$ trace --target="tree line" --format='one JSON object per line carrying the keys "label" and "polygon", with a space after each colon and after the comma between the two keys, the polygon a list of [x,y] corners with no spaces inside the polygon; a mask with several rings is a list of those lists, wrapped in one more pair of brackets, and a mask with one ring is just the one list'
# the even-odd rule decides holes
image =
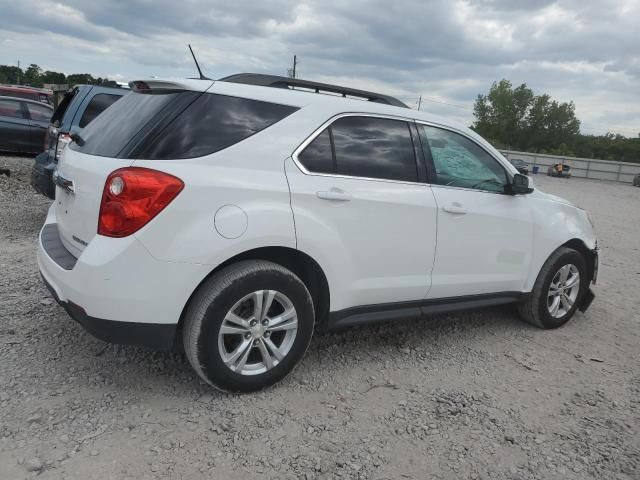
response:
{"label": "tree line", "polygon": [[471,128],[491,142],[496,148],[517,150],[521,151],[640,163],[640,133],[634,138],[612,133],[601,135],[585,135],[580,132],[580,123],[575,114],[575,106],[573,102],[559,102],[546,94],[536,95],[525,83],[514,88],[508,80],[504,79],[498,82],[494,82],[486,95],[479,94],[474,104],[474,122]]}
{"label": "tree line", "polygon": [[31,64],[24,70],[16,66],[4,65],[0,65],[0,84],[16,84],[27,85],[35,87],[41,87],[45,84],[67,84],[71,86],[77,84],[87,84],[109,86],[117,86],[116,82],[107,78],[95,77],[87,73],[79,73],[68,75],[60,72],[50,71],[43,71],[42,68],[35,64]]}

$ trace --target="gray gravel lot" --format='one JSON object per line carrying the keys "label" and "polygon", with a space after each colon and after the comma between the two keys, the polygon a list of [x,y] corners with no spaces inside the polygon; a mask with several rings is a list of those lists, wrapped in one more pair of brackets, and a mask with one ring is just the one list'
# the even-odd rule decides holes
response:
{"label": "gray gravel lot", "polygon": [[540,189],[566,197],[591,211],[604,250],[597,296],[590,310],[556,331],[541,331],[521,322],[511,307],[434,318],[428,321],[402,321],[316,337],[301,366],[281,385],[259,394],[239,396],[221,394],[200,383],[181,354],[156,353],[142,348],[108,345],[92,338],[53,301],[40,280],[35,257],[37,233],[44,220],[49,202],[29,188],[30,157],[0,157],[0,166],[10,166],[13,176],[0,178],[0,479],[88,479],[207,478],[232,479],[279,478],[444,479],[640,479],[640,188],[611,183],[535,176]]}

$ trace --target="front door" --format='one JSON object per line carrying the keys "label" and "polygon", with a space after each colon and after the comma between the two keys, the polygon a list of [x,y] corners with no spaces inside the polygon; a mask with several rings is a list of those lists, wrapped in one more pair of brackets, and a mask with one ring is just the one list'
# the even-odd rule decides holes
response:
{"label": "front door", "polygon": [[421,301],[429,288],[435,248],[436,232],[436,207],[431,187],[419,182],[414,145],[409,124],[404,121],[365,116],[345,116],[339,118],[320,133],[297,154],[286,162],[286,173],[290,188],[298,248],[316,259],[325,271],[331,287],[330,310],[335,311],[351,307],[407,301]]}
{"label": "front door", "polygon": [[433,190],[438,207],[438,230],[437,249],[432,278],[432,287],[427,295],[430,299],[494,293],[521,292],[528,274],[533,244],[533,222],[526,195],[514,196],[503,193],[508,180],[507,172],[500,162],[470,138],[452,131],[421,124],[419,128],[427,155],[431,154],[434,169]]}

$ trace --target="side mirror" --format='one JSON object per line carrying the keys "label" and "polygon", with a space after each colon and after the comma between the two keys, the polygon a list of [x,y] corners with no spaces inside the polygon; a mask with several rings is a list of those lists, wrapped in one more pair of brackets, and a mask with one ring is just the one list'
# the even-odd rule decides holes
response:
{"label": "side mirror", "polygon": [[518,173],[514,175],[511,183],[507,185],[507,193],[512,194],[510,195],[528,194],[532,193],[534,190],[530,184],[530,181],[529,177]]}

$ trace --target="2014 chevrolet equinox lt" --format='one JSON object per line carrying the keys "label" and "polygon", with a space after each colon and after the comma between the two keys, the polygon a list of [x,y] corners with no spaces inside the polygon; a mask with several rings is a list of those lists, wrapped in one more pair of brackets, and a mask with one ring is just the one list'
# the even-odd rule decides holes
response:
{"label": "2014 chevrolet equinox lt", "polygon": [[391,97],[304,81],[245,74],[221,80],[148,80],[132,82],[132,90],[86,128],[63,153],[55,176],[56,196],[40,235],[38,261],[43,280],[71,316],[97,337],[108,341],[170,348],[181,339],[188,359],[199,376],[211,385],[229,391],[252,391],[270,386],[287,375],[302,358],[315,329],[329,329],[373,321],[509,303],[516,303],[523,318],[541,328],[557,328],[569,320],[578,308],[584,311],[594,297],[588,285],[597,278],[598,245],[588,213],[562,199],[540,192],[487,142],[462,125],[422,112],[411,110]]}

